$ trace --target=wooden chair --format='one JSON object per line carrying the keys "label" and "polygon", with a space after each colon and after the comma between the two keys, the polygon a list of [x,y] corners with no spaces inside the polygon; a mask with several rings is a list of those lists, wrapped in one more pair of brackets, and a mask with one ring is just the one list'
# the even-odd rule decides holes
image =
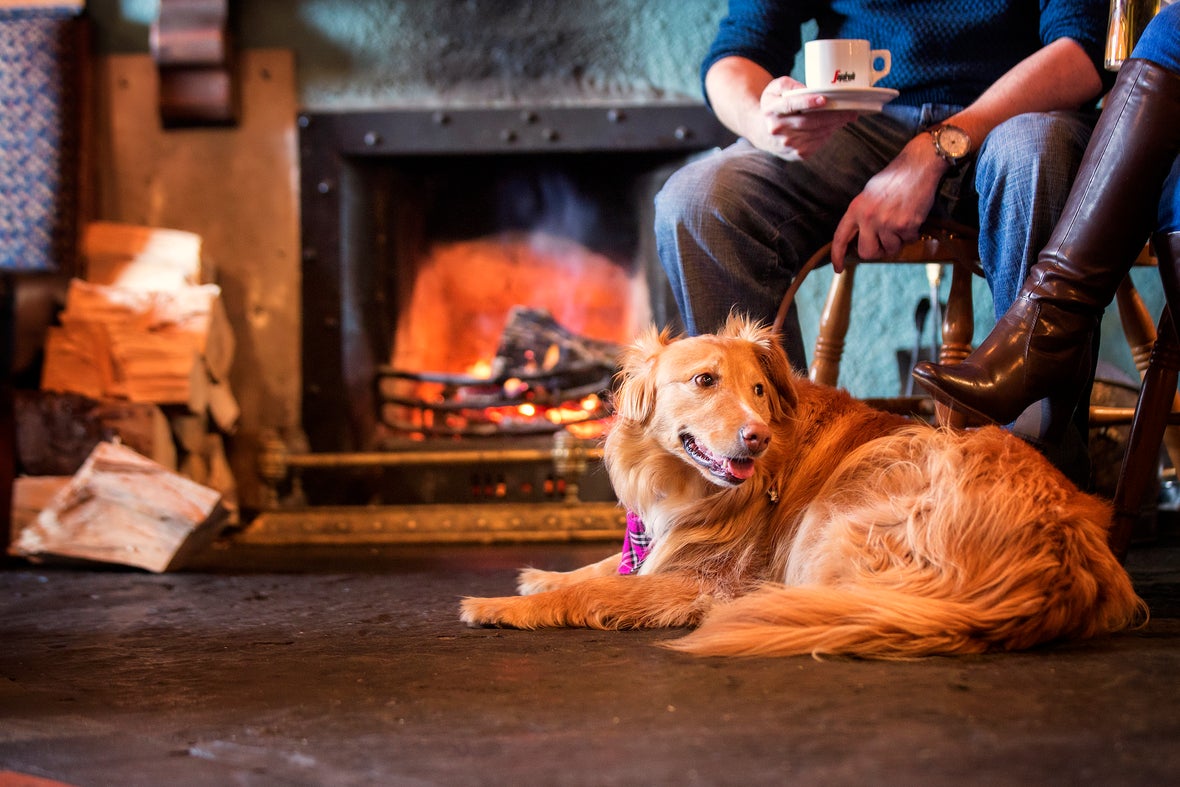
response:
{"label": "wooden chair", "polygon": [[[974,314],[972,295],[972,277],[983,273],[979,266],[976,230],[949,221],[931,222],[923,227],[920,238],[907,244],[895,255],[877,260],[847,259],[843,273],[833,277],[821,315],[809,373],[810,380],[833,387],[837,385],[850,320],[856,268],[862,264],[918,264],[951,266],[951,286],[942,320],[939,362],[956,363],[966,358],[972,349]],[[806,262],[784,299],[775,322],[775,328],[780,327],[801,281],[812,269],[830,261],[830,243],[822,247]],[[893,399],[876,399],[873,403],[884,408],[906,411],[920,409],[921,397],[898,397]],[[940,422],[950,423],[953,419],[938,407]]]}
{"label": "wooden chair", "polygon": [[[1115,298],[1123,331],[1143,383],[1135,409],[1091,406],[1090,417],[1092,425],[1132,424],[1114,497],[1115,518],[1110,538],[1111,547],[1120,559],[1124,558],[1146,494],[1152,488],[1162,443],[1174,467],[1180,468],[1180,429],[1167,428],[1169,424],[1180,425],[1180,344],[1169,307],[1164,308],[1157,327],[1129,275],[1122,283]],[[815,382],[837,386],[850,318],[856,267],[861,264],[950,264],[952,279],[943,321],[939,357],[940,363],[957,363],[971,353],[974,322],[971,278],[982,273],[978,263],[977,234],[968,227],[942,222],[925,225],[919,239],[904,246],[897,255],[879,260],[847,260],[844,273],[834,276],[821,315],[809,376]],[[830,243],[809,258],[784,299],[774,325],[779,328],[805,274],[830,260]],[[965,424],[940,406],[934,412],[937,423],[959,428]],[[913,401],[877,400],[873,403],[892,409],[918,410]],[[1134,264],[1140,267],[1156,267],[1156,261],[1148,245]]]}

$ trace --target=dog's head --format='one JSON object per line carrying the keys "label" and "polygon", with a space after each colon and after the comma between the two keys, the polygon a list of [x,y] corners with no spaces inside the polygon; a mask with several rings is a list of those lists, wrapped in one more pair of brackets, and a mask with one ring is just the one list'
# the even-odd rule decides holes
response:
{"label": "dog's head", "polygon": [[753,475],[759,458],[766,454],[772,439],[772,424],[786,416],[796,399],[792,371],[776,336],[770,329],[735,315],[718,334],[674,339],[665,331],[649,330],[621,355],[621,381],[615,399],[616,414],[623,423],[642,432],[649,439],[697,470],[710,483],[725,487],[738,486]]}

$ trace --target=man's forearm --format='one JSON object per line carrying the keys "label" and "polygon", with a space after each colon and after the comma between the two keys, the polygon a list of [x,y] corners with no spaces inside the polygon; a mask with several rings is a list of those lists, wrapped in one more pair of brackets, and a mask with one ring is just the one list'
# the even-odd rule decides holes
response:
{"label": "man's forearm", "polygon": [[734,133],[757,143],[756,137],[764,132],[761,119],[760,104],[762,92],[773,78],[769,72],[751,61],[741,57],[731,56],[719,60],[710,67],[705,77],[705,89],[714,112],[719,120]]}
{"label": "man's forearm", "polygon": [[1082,47],[1071,39],[1058,39],[1023,60],[1001,77],[974,102],[947,121],[965,129],[978,145],[994,127],[1014,116],[1025,113],[1077,109],[1098,96],[1102,88],[1102,81],[1094,65]]}

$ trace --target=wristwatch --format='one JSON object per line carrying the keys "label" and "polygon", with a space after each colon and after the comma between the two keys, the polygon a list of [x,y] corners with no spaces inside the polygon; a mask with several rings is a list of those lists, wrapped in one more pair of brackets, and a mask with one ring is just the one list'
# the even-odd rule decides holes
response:
{"label": "wristwatch", "polygon": [[953,167],[962,163],[971,154],[973,146],[971,138],[966,131],[957,126],[949,124],[943,124],[929,130],[936,151],[941,158]]}

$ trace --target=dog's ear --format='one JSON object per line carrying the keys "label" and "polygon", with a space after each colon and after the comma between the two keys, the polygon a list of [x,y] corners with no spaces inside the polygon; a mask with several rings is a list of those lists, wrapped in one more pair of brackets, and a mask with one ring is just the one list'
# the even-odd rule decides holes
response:
{"label": "dog's ear", "polygon": [[777,394],[774,400],[777,406],[774,418],[783,417],[796,406],[797,398],[795,383],[795,375],[777,336],[772,333],[768,341],[755,343],[759,360],[765,371],[770,382]]}
{"label": "dog's ear", "polygon": [[793,372],[777,333],[773,328],[735,310],[729,314],[725,325],[718,334],[722,336],[748,342],[754,345],[760,362],[771,384],[775,389],[778,395],[776,400],[777,410],[773,415],[777,418],[783,416],[796,405],[797,399]]}
{"label": "dog's ear", "polygon": [[778,410],[774,417],[782,417],[797,404],[797,396],[795,386],[795,376],[777,333],[771,327],[732,314],[727,322],[725,331],[754,345],[760,362],[771,384],[776,389]]}
{"label": "dog's ear", "polygon": [[761,344],[767,341],[773,334],[772,329],[734,308],[728,316],[725,324],[717,334],[724,338],[731,338]]}
{"label": "dog's ear", "polygon": [[619,358],[618,386],[614,396],[614,408],[617,415],[623,419],[643,423],[650,418],[654,410],[656,393],[655,369],[660,351],[674,340],[667,328],[660,330],[652,327],[639,336],[633,344],[622,351]]}

